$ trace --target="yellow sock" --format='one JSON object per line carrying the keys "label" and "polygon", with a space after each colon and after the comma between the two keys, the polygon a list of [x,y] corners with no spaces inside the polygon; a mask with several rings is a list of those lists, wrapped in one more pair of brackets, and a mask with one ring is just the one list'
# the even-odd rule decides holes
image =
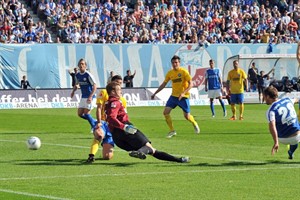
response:
{"label": "yellow sock", "polygon": [[236,117],[236,109],[235,105],[231,105],[231,108],[233,116]]}
{"label": "yellow sock", "polygon": [[189,120],[195,127],[197,124],[197,123],[192,115],[190,114],[188,118],[188,122]]}
{"label": "yellow sock", "polygon": [[95,155],[97,152],[98,151],[100,142],[98,140],[94,139],[93,140],[90,150],[90,154],[91,154]]}
{"label": "yellow sock", "polygon": [[244,104],[242,104],[244,103],[240,104],[240,111],[239,109],[240,113],[240,117],[243,117],[244,109]]}
{"label": "yellow sock", "polygon": [[165,114],[165,119],[168,126],[170,130],[170,131],[174,131],[174,129],[171,117],[168,113],[166,116]]}

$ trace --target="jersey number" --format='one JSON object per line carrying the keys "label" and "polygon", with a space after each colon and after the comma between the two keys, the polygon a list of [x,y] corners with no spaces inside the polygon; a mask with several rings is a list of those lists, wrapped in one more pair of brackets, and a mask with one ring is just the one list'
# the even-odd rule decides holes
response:
{"label": "jersey number", "polygon": [[[295,111],[294,107],[292,103],[287,103],[286,107],[280,107],[278,110],[278,112],[281,116],[281,120],[282,124],[290,124],[291,120],[295,119],[297,116],[297,115]],[[289,113],[289,117],[288,115]]]}

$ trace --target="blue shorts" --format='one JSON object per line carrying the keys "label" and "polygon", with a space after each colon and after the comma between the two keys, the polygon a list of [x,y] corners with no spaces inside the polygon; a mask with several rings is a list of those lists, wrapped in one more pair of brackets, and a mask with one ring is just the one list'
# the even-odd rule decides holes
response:
{"label": "blue shorts", "polygon": [[231,104],[240,104],[244,102],[244,94],[242,93],[240,94],[231,94],[230,97]]}
{"label": "blue shorts", "polygon": [[178,106],[186,113],[190,113],[190,104],[189,99],[184,97],[179,101],[179,98],[178,97],[170,96],[170,97],[167,102],[166,105],[166,107],[169,107],[173,109],[177,106]]}
{"label": "blue shorts", "polygon": [[106,144],[111,144],[114,148],[114,142],[112,136],[112,135],[109,130],[107,122],[103,121],[101,121],[102,125],[101,128],[104,134],[104,139],[102,141],[101,145]]}

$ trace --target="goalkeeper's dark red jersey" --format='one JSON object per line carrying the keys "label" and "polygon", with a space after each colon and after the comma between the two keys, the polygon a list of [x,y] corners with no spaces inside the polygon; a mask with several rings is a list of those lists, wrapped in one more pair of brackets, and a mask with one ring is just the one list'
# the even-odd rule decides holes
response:
{"label": "goalkeeper's dark red jersey", "polygon": [[110,96],[105,106],[105,110],[107,117],[107,123],[108,121],[110,131],[112,132],[114,128],[124,129],[125,124],[129,122],[129,118],[119,98],[111,96]]}

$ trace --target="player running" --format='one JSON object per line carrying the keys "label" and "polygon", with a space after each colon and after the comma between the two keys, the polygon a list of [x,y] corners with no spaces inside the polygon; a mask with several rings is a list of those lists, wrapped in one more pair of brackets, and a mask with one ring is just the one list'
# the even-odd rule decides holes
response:
{"label": "player running", "polygon": [[75,81],[76,81],[71,94],[71,98],[73,98],[74,94],[77,89],[79,84],[81,91],[81,98],[78,109],[78,116],[86,120],[90,123],[92,129],[96,124],[96,120],[92,117],[90,113],[93,108],[93,104],[95,103],[95,93],[97,88],[93,75],[89,72],[87,70],[87,65],[85,60],[84,59],[80,59],[78,63],[79,71],[75,76]]}
{"label": "player running", "polygon": [[192,123],[194,127],[195,133],[200,134],[200,129],[197,123],[194,118],[190,113],[190,105],[189,98],[190,94],[189,91],[193,86],[191,77],[188,71],[180,66],[180,57],[174,55],[171,60],[172,65],[172,69],[167,73],[164,81],[159,87],[156,91],[151,97],[151,99],[154,99],[155,95],[161,91],[166,86],[169,81],[172,81],[172,93],[167,102],[163,113],[170,131],[167,136],[167,138],[171,138],[177,134],[173,126],[173,123],[170,114],[172,110],[178,106],[183,110],[184,117],[190,122]]}

